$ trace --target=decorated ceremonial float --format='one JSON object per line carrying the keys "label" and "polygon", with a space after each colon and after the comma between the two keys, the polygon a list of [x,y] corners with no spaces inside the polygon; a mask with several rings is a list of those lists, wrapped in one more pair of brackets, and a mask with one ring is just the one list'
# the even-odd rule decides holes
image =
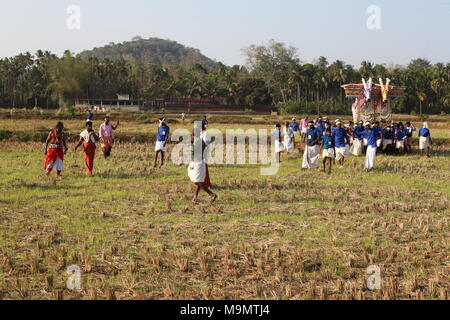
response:
{"label": "decorated ceremonial float", "polygon": [[356,99],[352,107],[354,121],[355,123],[361,120],[366,121],[388,121],[392,120],[393,110],[391,104],[392,100],[405,94],[406,87],[400,86],[391,86],[388,78],[384,84],[381,78],[379,80],[379,84],[374,84],[371,77],[368,81],[362,78],[362,84],[351,84],[343,85],[342,87],[345,91],[346,97]]}

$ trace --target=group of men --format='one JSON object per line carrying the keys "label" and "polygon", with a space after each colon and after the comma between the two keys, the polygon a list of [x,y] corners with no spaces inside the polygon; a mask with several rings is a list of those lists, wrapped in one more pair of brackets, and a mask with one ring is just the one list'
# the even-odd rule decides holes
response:
{"label": "group of men", "polygon": [[[94,167],[94,162],[96,150],[96,143],[100,141],[104,157],[106,159],[110,157],[115,139],[114,131],[118,128],[120,123],[118,120],[116,126],[111,125],[109,117],[105,117],[104,121],[100,126],[98,135],[95,131],[94,132],[92,118],[88,118],[85,124],[85,129],[80,134],[78,143],[74,146],[74,151],[77,151],[81,146],[83,149],[83,153],[86,170],[87,175],[92,176]],[[61,173],[64,167],[64,155],[67,153],[68,149],[64,132],[64,125],[62,122],[58,122],[53,130],[50,132],[45,145],[45,158],[44,169],[47,175],[50,175],[52,171],[56,171],[56,176],[61,178]]]}
{"label": "group of men", "polygon": [[[305,145],[302,168],[307,169],[318,169],[320,165],[321,149],[324,169],[330,173],[332,165],[337,161],[342,169],[346,158],[350,155],[361,156],[366,153],[365,168],[368,172],[374,169],[377,152],[392,154],[396,152],[400,154],[412,152],[413,136],[416,129],[409,121],[405,124],[394,122],[390,123],[375,121],[365,123],[361,121],[356,125],[351,121],[344,125],[343,120],[337,119],[333,124],[325,117],[310,121],[307,117],[299,123],[293,118],[291,123],[286,123],[285,134],[285,142],[279,137],[279,143],[275,145],[277,154],[288,149],[286,143],[298,134]],[[429,125],[425,122],[419,132],[419,145],[422,155],[430,156],[432,141]]]}

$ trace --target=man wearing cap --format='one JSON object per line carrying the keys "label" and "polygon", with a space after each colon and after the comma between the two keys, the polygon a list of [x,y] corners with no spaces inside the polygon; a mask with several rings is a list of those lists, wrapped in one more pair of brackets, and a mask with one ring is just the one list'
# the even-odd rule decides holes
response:
{"label": "man wearing cap", "polygon": [[347,151],[348,151],[347,146],[349,143],[349,138],[347,134],[347,130],[343,128],[343,123],[339,121],[339,122],[336,123],[337,127],[332,132],[332,134],[334,138],[334,142],[336,155],[336,159],[339,163],[341,168],[343,168]]}
{"label": "man wearing cap", "polygon": [[423,128],[419,130],[419,140],[420,146],[421,154],[423,157],[426,151],[427,158],[428,157],[430,157],[430,152],[432,144],[432,140],[431,135],[429,128],[429,126],[427,122],[423,123]]}
{"label": "man wearing cap", "polygon": [[378,142],[381,138],[381,132],[380,123],[376,122],[371,128],[370,123],[366,123],[367,128],[362,135],[367,139],[368,143],[365,162],[365,168],[368,173],[373,170],[375,166],[376,156],[377,154]]}
{"label": "man wearing cap", "polygon": [[309,128],[307,131],[307,142],[304,154],[302,168],[305,169],[318,169],[320,161],[320,147],[319,143],[321,139],[321,136],[318,131],[313,121],[309,122]]}

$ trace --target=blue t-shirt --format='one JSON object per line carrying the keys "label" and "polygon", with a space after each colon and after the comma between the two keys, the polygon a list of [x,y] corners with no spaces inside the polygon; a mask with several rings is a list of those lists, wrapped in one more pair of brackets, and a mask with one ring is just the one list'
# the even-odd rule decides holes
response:
{"label": "blue t-shirt", "polygon": [[343,148],[346,146],[346,142],[347,130],[343,128],[337,128],[333,130],[333,134],[335,146],[337,148]]}
{"label": "blue t-shirt", "polygon": [[290,128],[292,129],[294,133],[299,131],[299,123],[295,122],[294,122],[290,124]]}
{"label": "blue t-shirt", "polygon": [[308,129],[307,132],[308,140],[308,144],[309,146],[313,146],[313,142],[317,140],[320,136],[318,131],[316,127],[315,129]]}
{"label": "blue t-shirt", "polygon": [[401,129],[397,130],[397,140],[400,141],[404,140],[404,139],[407,135],[407,134],[406,130],[399,130]]}
{"label": "blue t-shirt", "polygon": [[384,129],[386,130],[383,130],[384,139],[388,140],[392,140],[393,138],[393,131],[391,130]]}
{"label": "blue t-shirt", "polygon": [[378,127],[370,129],[366,129],[363,134],[363,135],[368,141],[368,146],[370,146],[376,148],[377,148],[377,141],[381,139],[381,135],[382,129]]}
{"label": "blue t-shirt", "polygon": [[362,140],[363,140],[363,135],[362,135],[365,130],[365,128],[361,126],[357,126],[353,129],[353,133],[354,132],[357,139]]}
{"label": "blue t-shirt", "polygon": [[167,140],[169,136],[170,130],[171,129],[167,126],[163,126],[158,128],[158,132],[157,141],[159,142],[163,142]]}
{"label": "blue t-shirt", "polygon": [[90,112],[87,114],[87,119],[88,121],[92,121],[94,116],[94,114]]}
{"label": "blue t-shirt", "polygon": [[421,128],[419,131],[419,137],[424,137],[428,138],[431,137],[430,130],[426,128]]}
{"label": "blue t-shirt", "polygon": [[322,143],[324,147],[325,150],[330,149],[334,147],[334,141],[333,136],[325,134],[322,138],[323,139]]}
{"label": "blue t-shirt", "polygon": [[321,138],[323,135],[324,131],[324,127],[320,124],[316,126],[317,135],[318,134]]}

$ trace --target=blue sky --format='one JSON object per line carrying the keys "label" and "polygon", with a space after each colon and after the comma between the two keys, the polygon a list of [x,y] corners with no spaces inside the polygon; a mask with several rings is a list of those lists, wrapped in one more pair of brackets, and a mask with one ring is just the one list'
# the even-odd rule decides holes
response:
{"label": "blue sky", "polygon": [[[2,0],[0,4],[0,37],[2,41],[0,57],[11,56],[24,51],[48,50],[60,54],[67,48],[75,53],[114,42],[122,42],[136,36],[170,39],[201,50],[203,54],[229,65],[245,63],[241,49],[252,44],[261,44],[273,39],[297,47],[302,61],[309,62],[322,54],[331,60],[340,59],[357,66],[363,59],[378,63],[395,64],[406,64],[413,58],[426,58],[434,62],[450,62],[450,0],[300,0],[119,0]],[[66,10],[69,5],[78,5],[81,10],[81,30],[71,30],[66,27],[67,15]],[[381,10],[381,30],[370,30],[365,26],[369,16],[366,12],[369,5],[378,5]]]}

